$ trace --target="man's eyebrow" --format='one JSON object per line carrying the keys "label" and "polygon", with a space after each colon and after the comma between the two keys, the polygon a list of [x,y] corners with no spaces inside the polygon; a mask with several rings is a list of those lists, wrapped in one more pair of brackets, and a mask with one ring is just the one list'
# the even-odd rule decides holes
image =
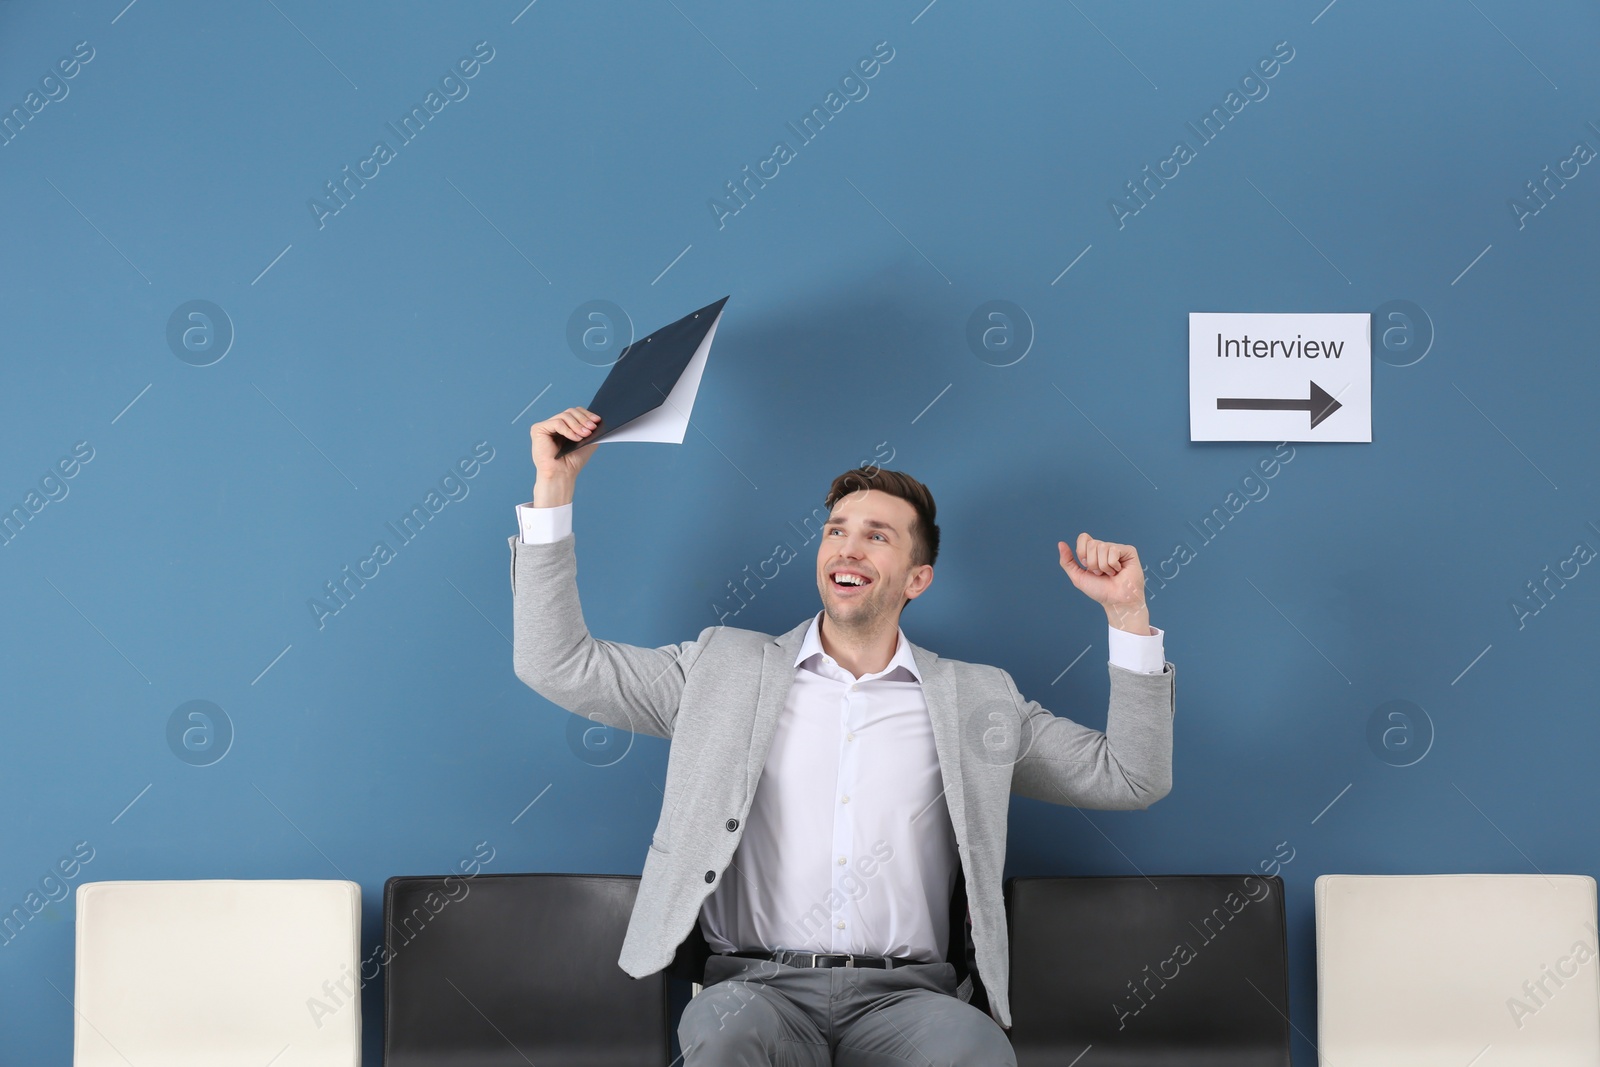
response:
{"label": "man's eyebrow", "polygon": [[[899,532],[893,524],[879,520],[869,518],[861,520],[862,525],[869,528],[885,529],[894,532]],[[844,520],[830,516],[830,518],[825,522],[825,526],[842,526],[846,524]]]}

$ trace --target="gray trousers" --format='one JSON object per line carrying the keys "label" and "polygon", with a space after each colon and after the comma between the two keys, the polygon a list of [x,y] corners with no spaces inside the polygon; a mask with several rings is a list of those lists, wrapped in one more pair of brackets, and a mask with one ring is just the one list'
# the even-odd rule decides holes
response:
{"label": "gray trousers", "polygon": [[707,959],[703,987],[688,1003],[679,1022],[678,1035],[685,1067],[903,1067],[1015,1067],[1016,1061],[1005,1031],[986,1013],[956,997],[955,967],[947,962],[908,965],[892,969],[791,966],[763,960],[715,954]]}

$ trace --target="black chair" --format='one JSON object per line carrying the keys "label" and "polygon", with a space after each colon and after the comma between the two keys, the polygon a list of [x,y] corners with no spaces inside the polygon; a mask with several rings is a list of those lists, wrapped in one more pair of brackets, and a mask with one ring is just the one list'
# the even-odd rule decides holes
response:
{"label": "black chair", "polygon": [[525,1067],[529,1062],[567,1067],[665,1067],[670,1062],[666,973],[633,979],[616,964],[640,880],[638,876],[562,874],[481,874],[470,878],[451,876],[393,877],[385,883],[383,913],[388,962],[385,987],[384,1060],[387,1067],[437,1067],[467,1062],[477,1067]]}
{"label": "black chair", "polygon": [[1286,930],[1282,879],[1259,875],[1184,875],[1180,876],[1014,877],[1004,883],[1010,941],[1011,1039],[1020,1067],[1062,1067],[1093,1047],[1084,1063],[1105,1067],[1290,1067]]}

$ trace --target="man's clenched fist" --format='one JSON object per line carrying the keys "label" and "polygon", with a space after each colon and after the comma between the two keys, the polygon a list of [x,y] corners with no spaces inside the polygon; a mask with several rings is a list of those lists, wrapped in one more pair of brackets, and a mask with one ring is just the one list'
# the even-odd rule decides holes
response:
{"label": "man's clenched fist", "polygon": [[1143,570],[1134,546],[1093,539],[1087,532],[1081,532],[1077,540],[1077,559],[1067,541],[1058,542],[1061,566],[1078,590],[1103,606],[1112,625],[1118,628],[1142,635],[1149,635],[1148,611],[1145,603]]}

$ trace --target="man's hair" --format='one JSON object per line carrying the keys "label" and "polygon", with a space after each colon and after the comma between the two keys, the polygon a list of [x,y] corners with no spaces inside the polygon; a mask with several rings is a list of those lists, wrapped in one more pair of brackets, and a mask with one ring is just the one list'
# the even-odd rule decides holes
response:
{"label": "man's hair", "polygon": [[915,509],[915,518],[909,532],[911,539],[911,562],[913,567],[934,564],[938,555],[940,534],[935,520],[936,508],[932,494],[924,484],[908,474],[867,465],[846,472],[834,478],[823,504],[830,510],[839,499],[857,491],[872,489],[906,500]]}

